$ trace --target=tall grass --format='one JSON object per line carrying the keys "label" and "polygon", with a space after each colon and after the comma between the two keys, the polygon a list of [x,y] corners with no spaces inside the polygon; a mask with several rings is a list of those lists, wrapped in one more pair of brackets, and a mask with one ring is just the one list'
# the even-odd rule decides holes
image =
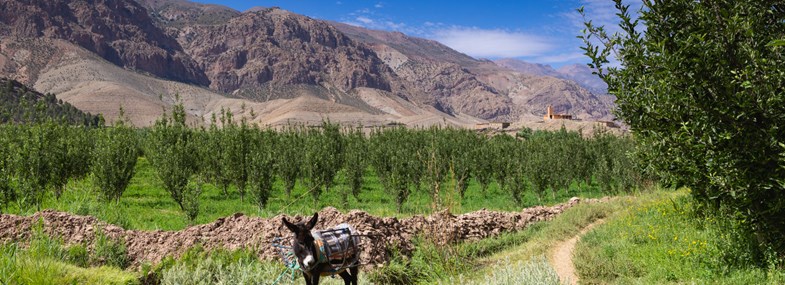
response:
{"label": "tall grass", "polygon": [[631,284],[635,283],[654,284],[672,283],[677,284],[691,283],[702,284],[785,284],[785,273],[774,261],[767,268],[754,263],[754,259],[746,255],[745,245],[737,243],[732,232],[735,227],[732,223],[701,215],[685,190],[673,193],[662,193],[658,196],[647,199],[641,199],[640,203],[626,210],[617,217],[585,235],[577,245],[575,257],[575,264],[584,284]]}
{"label": "tall grass", "polygon": [[23,248],[16,244],[9,244],[0,246],[0,284],[138,284],[138,279],[136,275],[113,266],[106,266],[88,267],[89,253],[84,245],[73,245],[69,247],[64,246],[61,240],[50,237],[43,232],[42,228],[39,224],[34,229],[28,248]]}

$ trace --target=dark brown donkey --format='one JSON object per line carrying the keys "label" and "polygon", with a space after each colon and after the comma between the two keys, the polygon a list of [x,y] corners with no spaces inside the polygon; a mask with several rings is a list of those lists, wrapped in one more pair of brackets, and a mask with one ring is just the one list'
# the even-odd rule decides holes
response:
{"label": "dark brown donkey", "polygon": [[[311,219],[306,223],[291,223],[284,217],[282,220],[284,224],[294,235],[292,242],[292,248],[302,271],[307,285],[318,285],[321,276],[328,276],[337,274],[342,277],[346,285],[357,285],[358,275],[359,271],[357,263],[359,253],[357,249],[357,238],[353,236],[353,229],[348,225],[344,228],[330,229],[332,230],[317,231],[317,239],[312,232],[318,220],[318,213],[315,213]],[[325,241],[323,235],[332,233],[339,232],[343,233],[342,239],[337,246],[340,250],[334,250],[330,252],[331,243],[335,249],[335,238],[330,241]]]}

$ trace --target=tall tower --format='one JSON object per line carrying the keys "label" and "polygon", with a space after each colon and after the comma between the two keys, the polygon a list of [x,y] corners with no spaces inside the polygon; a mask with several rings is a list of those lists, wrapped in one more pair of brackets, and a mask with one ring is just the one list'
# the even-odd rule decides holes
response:
{"label": "tall tower", "polygon": [[553,118],[553,109],[552,105],[548,105],[546,109],[546,115],[544,116],[544,120],[554,119]]}

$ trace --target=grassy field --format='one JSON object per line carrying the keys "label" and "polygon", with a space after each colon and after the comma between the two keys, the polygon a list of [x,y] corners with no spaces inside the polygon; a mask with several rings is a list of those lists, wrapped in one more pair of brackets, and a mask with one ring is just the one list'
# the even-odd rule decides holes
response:
{"label": "grassy field", "polygon": [[[196,224],[206,223],[239,212],[254,216],[271,217],[282,213],[291,214],[309,214],[327,206],[332,206],[343,210],[360,209],[378,216],[410,216],[414,214],[427,214],[431,212],[431,199],[424,188],[420,191],[414,191],[403,208],[403,213],[397,214],[393,198],[383,190],[375,175],[369,170],[365,177],[365,184],[359,200],[349,196],[349,206],[344,208],[342,196],[349,190],[341,174],[336,180],[336,185],[320,197],[319,204],[315,206],[313,201],[302,182],[298,183],[291,196],[287,197],[280,182],[276,183],[273,194],[266,209],[261,210],[247,198],[241,203],[239,195],[234,188],[230,188],[228,197],[223,195],[222,191],[210,184],[205,184],[200,200],[201,208]],[[186,217],[162,186],[153,169],[145,158],[141,158],[138,163],[136,173],[118,205],[109,205],[105,202],[99,201],[90,177],[77,181],[71,181],[66,187],[66,191],[60,199],[56,200],[50,196],[45,199],[42,209],[54,209],[78,214],[95,216],[102,220],[130,229],[159,230],[176,230],[185,228],[188,224]],[[600,187],[578,187],[575,183],[569,192],[561,191],[554,197],[547,195],[540,200],[532,193],[526,194],[524,205],[516,205],[506,192],[502,192],[494,182],[483,194],[478,183],[471,181],[465,197],[461,202],[457,194],[442,193],[443,204],[450,206],[452,213],[463,213],[485,208],[493,210],[515,211],[527,206],[561,203],[573,196],[590,197],[602,197]],[[33,208],[22,209],[18,206],[13,205],[6,211],[15,214],[31,214],[37,210]],[[443,188],[449,187],[449,181]]]}
{"label": "grassy field", "polygon": [[739,250],[739,244],[735,244],[728,230],[733,228],[728,222],[700,216],[686,190],[674,192],[664,192],[652,197],[646,196],[602,225],[585,235],[577,245],[575,257],[575,263],[583,284],[785,284],[785,272],[772,264],[766,269],[752,263],[744,250]]}

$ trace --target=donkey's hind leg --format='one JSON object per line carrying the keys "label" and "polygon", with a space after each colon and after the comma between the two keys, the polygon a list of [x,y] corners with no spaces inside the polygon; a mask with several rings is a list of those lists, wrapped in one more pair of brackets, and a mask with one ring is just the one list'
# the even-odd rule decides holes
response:
{"label": "donkey's hind leg", "polygon": [[359,265],[355,265],[355,266],[349,268],[350,274],[353,285],[357,285],[358,283]]}
{"label": "donkey's hind leg", "polygon": [[350,272],[346,271],[342,271],[344,272],[339,273],[339,277],[340,275],[344,281],[345,285],[351,285],[352,280],[353,276],[348,273]]}

